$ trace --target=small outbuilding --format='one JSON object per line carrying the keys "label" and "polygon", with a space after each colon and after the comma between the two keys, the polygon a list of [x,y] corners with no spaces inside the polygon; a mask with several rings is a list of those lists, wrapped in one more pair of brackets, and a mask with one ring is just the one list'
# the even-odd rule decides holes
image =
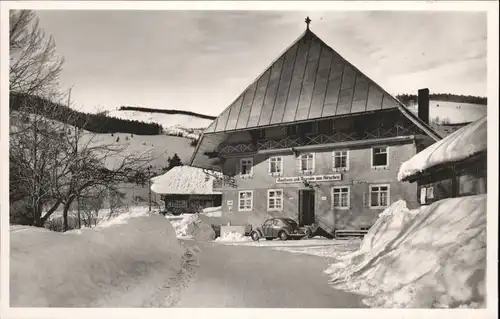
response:
{"label": "small outbuilding", "polygon": [[176,215],[187,213],[192,213],[201,212],[204,208],[220,206],[222,196],[221,192],[213,191],[213,186],[215,177],[207,175],[203,169],[189,166],[176,166],[164,174],[153,178],[151,188],[152,191],[160,195],[165,204],[165,213],[170,213]]}
{"label": "small outbuilding", "polygon": [[398,180],[402,181],[417,182],[419,204],[426,205],[442,199],[487,193],[487,118],[486,116],[458,130],[423,150],[401,165],[398,175]]}

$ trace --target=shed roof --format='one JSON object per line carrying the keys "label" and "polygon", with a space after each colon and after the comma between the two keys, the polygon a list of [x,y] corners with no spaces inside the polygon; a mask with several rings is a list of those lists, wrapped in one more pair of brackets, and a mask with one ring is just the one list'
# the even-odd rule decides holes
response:
{"label": "shed roof", "polygon": [[[159,194],[185,194],[200,195],[221,194],[221,192],[217,192],[213,190],[213,182],[215,178],[206,174],[203,169],[184,165],[174,167],[164,174],[153,178],[152,181],[151,190]],[[214,172],[213,174],[218,174]]]}
{"label": "shed roof", "polygon": [[464,160],[487,150],[487,116],[484,117],[458,130],[439,141],[431,145],[408,160],[401,165],[398,175],[398,180],[409,180],[426,171],[439,165],[444,165],[449,163],[453,163]]}

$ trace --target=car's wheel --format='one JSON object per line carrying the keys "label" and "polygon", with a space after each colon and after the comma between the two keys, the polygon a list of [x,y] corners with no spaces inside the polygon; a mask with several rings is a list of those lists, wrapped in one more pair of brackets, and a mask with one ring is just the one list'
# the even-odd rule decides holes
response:
{"label": "car's wheel", "polygon": [[259,232],[254,231],[251,233],[251,237],[253,241],[258,241],[260,237],[258,233]]}
{"label": "car's wheel", "polygon": [[288,235],[285,231],[281,231],[278,236],[279,236],[280,240],[286,240],[288,239]]}

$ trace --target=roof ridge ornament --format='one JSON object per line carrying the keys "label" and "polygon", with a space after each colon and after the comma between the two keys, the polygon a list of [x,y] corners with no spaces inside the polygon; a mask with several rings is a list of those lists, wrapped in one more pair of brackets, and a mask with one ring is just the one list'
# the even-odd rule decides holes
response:
{"label": "roof ridge ornament", "polygon": [[307,30],[309,30],[309,26],[312,20],[308,17],[310,16],[307,16],[305,19],[306,26]]}

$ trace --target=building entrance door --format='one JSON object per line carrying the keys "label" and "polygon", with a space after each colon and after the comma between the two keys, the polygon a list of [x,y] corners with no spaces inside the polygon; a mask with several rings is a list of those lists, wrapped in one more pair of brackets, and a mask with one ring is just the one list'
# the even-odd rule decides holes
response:
{"label": "building entrance door", "polygon": [[315,190],[299,190],[299,226],[310,225],[314,223],[315,211]]}

